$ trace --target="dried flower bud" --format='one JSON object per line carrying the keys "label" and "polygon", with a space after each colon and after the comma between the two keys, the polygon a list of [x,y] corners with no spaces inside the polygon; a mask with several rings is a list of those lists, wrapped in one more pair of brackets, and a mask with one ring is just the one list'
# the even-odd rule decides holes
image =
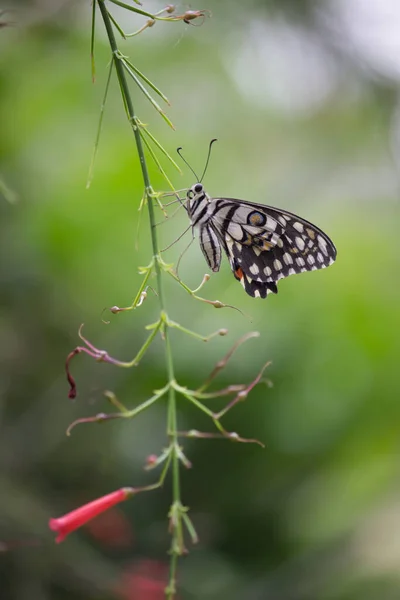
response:
{"label": "dried flower bud", "polygon": [[189,431],[188,430],[187,437],[192,437],[194,438],[199,437],[199,431],[194,429],[193,429]]}
{"label": "dried flower bud", "polygon": [[190,21],[200,17],[200,16],[204,16],[204,15],[203,11],[195,10],[188,10],[184,13],[183,17],[183,21],[188,24],[190,23]]}
{"label": "dried flower bud", "polygon": [[150,454],[146,459],[146,466],[149,467],[156,464],[158,459],[157,455],[154,454]]}
{"label": "dried flower bud", "polygon": [[213,302],[212,303],[215,308],[222,308],[226,306],[221,302],[218,300],[217,300]]}

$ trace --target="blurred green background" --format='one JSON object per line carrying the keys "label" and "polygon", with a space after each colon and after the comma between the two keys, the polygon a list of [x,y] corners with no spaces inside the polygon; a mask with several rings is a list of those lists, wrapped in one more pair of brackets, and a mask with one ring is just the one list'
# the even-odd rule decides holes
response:
{"label": "blurred green background", "polygon": [[[191,298],[173,281],[165,281],[170,318],[204,334],[226,326],[230,335],[205,344],[173,331],[172,342],[178,381],[191,387],[199,385],[235,340],[249,330],[260,330],[261,337],[242,346],[218,381],[218,385],[251,381],[266,360],[273,361],[267,373],[274,388],[259,387],[223,421],[228,429],[263,441],[267,448],[219,441],[187,440],[183,446],[194,467],[182,473],[183,500],[189,508],[201,540],[180,563],[180,599],[319,600],[398,599],[400,595],[400,554],[399,241],[400,55],[399,51],[400,7],[398,0],[210,1],[189,7],[213,11],[199,28],[179,23],[161,23],[119,46],[165,92],[172,104],[168,114],[178,129],[172,133],[137,89],[131,88],[138,114],[171,153],[180,145],[195,170],[202,171],[210,138],[218,138],[204,183],[209,193],[275,205],[295,212],[324,228],[338,246],[338,260],[332,268],[280,281],[279,294],[264,301],[249,298],[232,276],[226,260],[204,289],[204,296],[238,306],[246,316],[230,309],[216,310]],[[0,30],[0,301],[0,600],[156,600],[161,598],[168,560],[167,516],[171,487],[133,499],[56,545],[47,520],[122,486],[152,483],[158,474],[142,470],[147,456],[164,448],[166,409],[164,402],[132,421],[80,426],[67,438],[64,431],[74,419],[110,410],[102,391],[110,389],[131,408],[165,382],[163,343],[158,339],[137,369],[123,370],[79,356],[72,365],[80,395],[70,402],[64,372],[65,357],[78,343],[77,329],[83,321],[89,340],[122,360],[131,359],[145,338],[144,325],[157,319],[158,301],[151,292],[141,309],[112,316],[108,326],[100,321],[103,307],[130,304],[140,283],[137,267],[148,263],[151,254],[146,212],[136,238],[142,183],[133,139],[114,78],[91,189],[85,188],[110,55],[99,17],[96,50],[97,80],[93,86],[90,71],[90,2],[3,2],[2,22],[13,22]],[[182,259],[180,273],[187,284],[196,288],[207,269],[197,242]],[[213,429],[206,419],[183,401],[178,405],[181,428]],[[184,212],[158,230],[164,247],[188,226]],[[109,5],[127,32],[139,28],[145,20]],[[168,171],[178,189],[190,186],[194,178],[185,166],[183,177]],[[176,262],[188,238],[169,249],[165,259]],[[166,189],[160,175],[152,168],[153,186]],[[164,5],[148,1],[143,7],[155,11]]]}

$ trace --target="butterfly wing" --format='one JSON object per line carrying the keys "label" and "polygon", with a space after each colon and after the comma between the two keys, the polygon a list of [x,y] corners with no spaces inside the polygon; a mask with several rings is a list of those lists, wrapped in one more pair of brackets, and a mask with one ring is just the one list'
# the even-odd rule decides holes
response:
{"label": "butterfly wing", "polygon": [[316,226],[290,212],[263,205],[232,199],[212,199],[213,206],[210,212],[212,225],[226,252],[234,275],[242,284],[248,294],[254,297],[266,297],[268,293],[277,293],[277,281],[292,274],[324,268],[333,263],[336,257],[336,248],[327,235]]}

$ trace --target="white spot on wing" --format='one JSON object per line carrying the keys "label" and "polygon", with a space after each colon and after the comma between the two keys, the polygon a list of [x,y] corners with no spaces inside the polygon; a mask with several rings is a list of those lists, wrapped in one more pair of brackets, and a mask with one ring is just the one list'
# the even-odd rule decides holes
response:
{"label": "white spot on wing", "polygon": [[327,244],[326,240],[321,236],[319,234],[317,238],[319,248],[322,250],[323,254],[328,255]]}
{"label": "white spot on wing", "polygon": [[298,222],[294,222],[293,224],[294,230],[295,228],[298,232],[303,233],[304,229],[304,227],[302,223]]}
{"label": "white spot on wing", "polygon": [[271,236],[271,242],[273,245],[277,245],[280,238],[278,234],[274,233]]}
{"label": "white spot on wing", "polygon": [[270,276],[272,273],[272,271],[270,267],[268,266],[267,265],[264,269],[264,271],[265,275]]}
{"label": "white spot on wing", "polygon": [[259,236],[263,229],[258,226],[256,226],[246,225],[245,228],[248,233],[252,236]]}
{"label": "white spot on wing", "polygon": [[305,244],[304,240],[300,237],[296,237],[295,240],[297,246],[301,251],[304,250]]}
{"label": "white spot on wing", "polygon": [[265,227],[270,230],[273,231],[275,231],[277,224],[275,220],[268,216],[267,217]]}
{"label": "white spot on wing", "polygon": [[242,239],[243,235],[243,231],[241,226],[237,223],[231,222],[228,227],[228,231],[231,236],[235,239],[238,240]]}
{"label": "white spot on wing", "polygon": [[286,265],[288,265],[293,264],[293,260],[290,254],[286,252],[283,256],[283,260]]}
{"label": "white spot on wing", "polygon": [[259,272],[259,268],[257,264],[255,263],[253,263],[250,267],[249,269],[250,271],[253,275],[257,275]]}
{"label": "white spot on wing", "polygon": [[273,263],[274,268],[277,270],[281,270],[283,267],[282,263],[277,259],[275,259]]}
{"label": "white spot on wing", "polygon": [[232,238],[228,235],[226,233],[225,238],[225,240],[229,250],[232,252],[233,242]]}

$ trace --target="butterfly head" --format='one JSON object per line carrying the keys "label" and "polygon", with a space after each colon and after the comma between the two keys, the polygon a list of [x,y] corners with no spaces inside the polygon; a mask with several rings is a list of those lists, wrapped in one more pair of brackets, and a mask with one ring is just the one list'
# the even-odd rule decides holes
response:
{"label": "butterfly head", "polygon": [[205,210],[208,205],[210,198],[206,192],[205,193],[204,187],[199,181],[189,188],[186,195],[187,199],[187,208],[189,216],[193,221],[195,219],[197,223],[196,217],[202,215],[204,218],[205,214]]}
{"label": "butterfly head", "polygon": [[200,195],[204,192],[204,188],[202,184],[199,182],[190,187],[187,193],[187,198],[189,201],[197,199],[196,197]]}

